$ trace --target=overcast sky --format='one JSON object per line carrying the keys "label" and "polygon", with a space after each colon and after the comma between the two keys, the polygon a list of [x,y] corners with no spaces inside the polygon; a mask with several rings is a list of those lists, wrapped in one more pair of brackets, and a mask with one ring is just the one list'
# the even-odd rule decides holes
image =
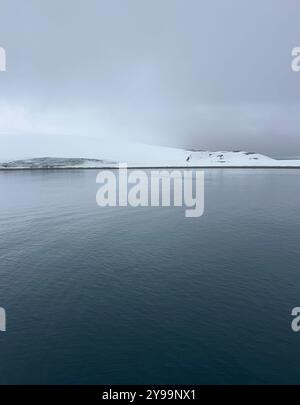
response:
{"label": "overcast sky", "polygon": [[300,155],[300,74],[291,70],[291,49],[300,45],[300,1],[290,0],[133,0],[0,0],[0,46],[5,48],[7,55],[7,72],[0,72],[0,145],[4,134],[34,134],[38,136],[53,135],[55,140],[61,135],[134,140],[164,145],[205,149],[244,149],[281,156]]}

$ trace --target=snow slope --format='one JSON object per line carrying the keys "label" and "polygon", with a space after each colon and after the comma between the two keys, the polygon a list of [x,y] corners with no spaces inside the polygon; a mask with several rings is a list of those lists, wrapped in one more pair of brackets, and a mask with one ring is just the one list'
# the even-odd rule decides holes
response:
{"label": "snow slope", "polygon": [[261,154],[254,153],[242,151],[219,151],[215,152],[205,151],[198,151],[194,152],[189,155],[188,164],[191,166],[220,167],[263,167],[300,167],[300,160],[277,160]]}
{"label": "snow slope", "polygon": [[213,151],[189,150],[125,142],[114,142],[86,137],[64,137],[42,136],[38,137],[22,136],[2,136],[0,138],[0,168],[4,169],[29,168],[42,168],[115,167],[119,163],[127,163],[129,167],[296,167],[300,167],[300,160],[277,160],[264,155],[242,151]]}

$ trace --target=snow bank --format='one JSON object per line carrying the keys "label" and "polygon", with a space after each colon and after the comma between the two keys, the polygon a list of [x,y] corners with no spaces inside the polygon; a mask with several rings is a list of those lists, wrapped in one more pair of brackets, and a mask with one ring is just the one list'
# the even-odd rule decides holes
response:
{"label": "snow bank", "polygon": [[[86,137],[29,136],[2,136],[0,138],[0,167],[4,168],[9,166],[18,167],[27,167],[38,168],[41,161],[40,167],[115,167],[118,163],[126,163],[131,167],[300,167],[300,160],[277,160],[264,155],[242,151],[212,151],[190,150],[125,142],[114,142]],[[60,161],[58,165],[54,162]]]}

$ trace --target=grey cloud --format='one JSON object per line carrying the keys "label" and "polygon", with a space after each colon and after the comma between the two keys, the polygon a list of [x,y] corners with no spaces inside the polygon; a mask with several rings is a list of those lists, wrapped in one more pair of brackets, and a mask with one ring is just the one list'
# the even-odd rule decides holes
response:
{"label": "grey cloud", "polygon": [[300,75],[291,71],[291,48],[300,45],[300,3],[275,0],[125,0],[29,0],[23,2],[16,0],[0,0],[0,46],[6,47],[8,72],[0,74],[0,133],[72,134],[79,136],[111,137],[117,139],[130,139],[174,146],[217,149],[243,148],[274,154],[300,154]]}

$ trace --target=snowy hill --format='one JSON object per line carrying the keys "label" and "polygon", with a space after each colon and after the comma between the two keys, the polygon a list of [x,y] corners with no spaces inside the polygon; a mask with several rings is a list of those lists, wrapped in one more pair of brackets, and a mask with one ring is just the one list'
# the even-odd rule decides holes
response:
{"label": "snowy hill", "polygon": [[203,151],[195,151],[191,152],[188,158],[188,164],[192,166],[217,167],[286,167],[300,167],[300,160],[280,160],[274,159],[264,155],[250,152],[240,151],[219,151],[215,152]]}
{"label": "snowy hill", "polygon": [[36,158],[20,160],[4,162],[5,163],[0,163],[0,168],[5,169],[35,169],[68,168],[74,168],[105,167],[109,166],[110,167],[117,166],[117,163],[109,161],[94,159],[72,158],[62,158],[46,157],[41,158]]}
{"label": "snowy hill", "polygon": [[65,137],[29,137],[0,136],[0,169],[45,168],[72,168],[115,167],[120,163],[127,163],[129,167],[247,167],[300,167],[300,160],[277,160],[261,154],[243,151],[213,151],[191,150],[124,142],[111,142],[98,139],[78,137],[69,138]]}

